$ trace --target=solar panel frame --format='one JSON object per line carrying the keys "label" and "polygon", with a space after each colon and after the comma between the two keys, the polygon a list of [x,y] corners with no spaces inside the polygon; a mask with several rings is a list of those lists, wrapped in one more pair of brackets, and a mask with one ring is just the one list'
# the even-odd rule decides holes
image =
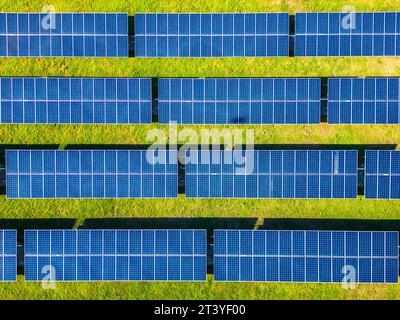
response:
{"label": "solar panel frame", "polygon": [[160,78],[158,84],[159,91],[158,108],[159,123],[165,124],[171,122],[181,124],[320,124],[321,118],[321,80],[316,78],[179,78]]}
{"label": "solar panel frame", "polygon": [[369,200],[375,199],[400,200],[400,150],[366,150],[365,157],[364,189],[364,197]]}
{"label": "solar panel frame", "polygon": [[150,78],[96,78],[50,77],[46,78],[30,77],[0,77],[0,123],[7,124],[129,124],[148,124],[152,122],[152,87]]}
{"label": "solar panel frame", "polygon": [[[328,12],[312,12],[308,13],[296,13],[295,56],[395,56],[400,55],[400,35],[398,25],[400,23],[399,12],[354,12],[350,13]],[[350,14],[354,14],[355,22],[354,29],[344,29],[343,22]],[[364,20],[370,23],[365,25]],[[361,25],[356,23],[361,20]],[[313,29],[308,33],[308,28]],[[310,23],[308,17],[312,17]],[[379,22],[375,25],[375,20]]]}
{"label": "solar panel frame", "polygon": [[0,232],[0,282],[17,282],[17,230],[7,229],[2,229]]}
{"label": "solar panel frame", "polygon": [[[200,57],[251,57],[262,56],[289,57],[289,14],[284,12],[268,13],[249,13],[244,13],[140,13],[135,13],[135,57],[191,57],[195,58]],[[256,22],[256,16],[262,16],[266,18],[265,25],[260,27],[266,31],[261,33]],[[265,48],[262,44],[266,45],[268,40],[261,37],[276,37],[275,42]],[[151,33],[147,33],[147,19],[156,18],[148,25],[153,25]],[[247,28],[255,30],[251,35],[247,33],[238,33],[236,29],[243,29],[243,32]],[[254,16],[254,27],[252,23],[246,24],[245,16]],[[276,16],[276,26],[268,25],[268,15],[273,23],[272,17]],[[169,21],[174,19],[177,17],[178,28],[168,24]],[[228,31],[223,34],[223,20],[225,16]],[[213,23],[212,17],[221,18],[221,25]],[[159,16],[168,17],[161,23],[156,22]],[[252,47],[254,39],[254,52],[247,53]],[[240,17],[238,23],[234,24],[235,17]],[[158,38],[162,39],[168,37],[167,41],[158,41]],[[156,51],[148,53],[148,47]],[[147,40],[152,41],[151,45],[147,46]],[[172,30],[179,32],[177,34],[168,32]],[[166,50],[166,54],[160,54],[161,50]],[[175,47],[179,48],[174,51],[169,49]],[[272,29],[269,34],[266,29]],[[280,26],[283,31],[279,32]],[[229,21],[232,16],[232,23]],[[198,23],[191,23],[192,20]],[[215,33],[211,31],[215,28]],[[243,21],[240,20],[243,15]],[[203,41],[205,45],[201,46]]]}
{"label": "solar panel frame", "polygon": [[[48,56],[55,57],[104,57],[108,58],[117,57],[129,57],[128,20],[128,15],[125,13],[106,13],[102,12],[90,13],[38,13],[8,12],[6,13],[0,13],[0,19],[6,30],[0,29],[0,56],[9,57],[44,57]],[[46,18],[55,19],[55,29],[45,29],[42,24]],[[8,21],[15,16],[15,28],[8,30]],[[110,20],[112,23],[115,19],[115,31],[113,26],[106,23]],[[38,24],[36,27],[31,21]],[[74,23],[75,18],[79,23]]]}
{"label": "solar panel frame", "polygon": [[400,124],[400,109],[399,105],[400,101],[400,78],[330,78],[328,81],[328,124]]}
{"label": "solar panel frame", "polygon": [[[177,282],[205,282],[207,273],[207,231],[203,229],[80,229],[76,230],[56,229],[42,229],[38,230],[25,230],[25,244],[24,248],[25,270],[25,282],[42,282],[41,275],[46,273],[56,282]],[[39,266],[54,266],[58,259],[63,261],[58,261],[58,267],[62,267],[61,276],[51,274],[52,268],[39,273]],[[152,267],[153,280],[143,276],[148,271],[146,267]],[[182,237],[190,235],[192,242],[190,246],[187,241],[182,242]],[[188,260],[183,258],[192,258],[191,270],[181,268],[189,265]],[[151,244],[144,239],[144,234],[153,236]],[[165,241],[158,243],[156,236],[166,236]],[[110,278],[107,272],[107,271],[114,270],[114,278]],[[112,259],[114,258],[114,267],[107,264]],[[173,259],[179,257],[179,272],[176,264],[177,260]],[[47,259],[45,263],[40,263],[39,259]],[[167,279],[164,279],[165,275],[160,273],[166,271]],[[141,279],[137,279],[138,271]],[[178,280],[174,272],[179,274]],[[152,258],[152,263],[146,258]],[[157,269],[162,266],[166,269]],[[92,262],[98,263],[97,267]],[[179,243],[175,242],[179,237]],[[122,239],[128,241],[118,241]],[[101,240],[99,236],[101,232]]]}
{"label": "solar panel frame", "polygon": [[[27,150],[6,150],[6,192],[9,199],[105,199],[128,198],[178,198],[178,160],[177,151],[172,150]],[[142,160],[149,159],[153,161],[158,159],[165,160],[165,164],[159,163],[151,164]],[[155,156],[155,152],[160,152]]]}
{"label": "solar panel frame", "polygon": [[[214,230],[214,282],[277,282],[300,283],[336,283],[343,282],[344,274],[335,267],[350,266],[356,262],[358,267],[354,270],[357,278],[355,283],[362,284],[375,283],[398,284],[398,231],[352,231],[308,230]],[[242,263],[248,262],[245,267],[251,274],[244,274],[243,280],[241,267]],[[370,281],[365,280],[367,275],[362,273],[366,266],[368,267]],[[361,270],[360,262],[367,263],[369,259],[370,266],[366,265]],[[259,274],[264,265],[263,277]],[[284,259],[286,264],[290,261],[289,266],[281,263]],[[323,273],[329,270],[330,277]],[[387,243],[394,247],[388,248]],[[381,264],[383,259],[383,273]],[[347,265],[347,260],[352,263]],[[251,248],[247,245],[251,242]],[[294,239],[296,234],[298,239]]]}
{"label": "solar panel frame", "polygon": [[[357,198],[358,160],[358,150],[257,150],[251,151],[189,150],[186,156],[185,189],[187,198],[248,198],[271,199],[353,199]],[[326,167],[320,163],[327,163]]]}

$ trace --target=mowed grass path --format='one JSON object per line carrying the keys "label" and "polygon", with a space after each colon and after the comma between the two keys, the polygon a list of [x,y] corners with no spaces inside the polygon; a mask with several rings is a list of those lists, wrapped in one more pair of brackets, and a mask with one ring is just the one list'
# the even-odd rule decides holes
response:
{"label": "mowed grass path", "polygon": [[[81,223],[87,218],[170,217],[230,217],[285,218],[366,219],[400,219],[400,203],[387,201],[368,201],[363,199],[339,201],[327,200],[197,200],[180,198],[169,200],[138,199],[96,200],[9,200],[0,196],[0,217],[12,219],[43,218],[75,218]],[[57,76],[138,77],[287,77],[372,76],[400,76],[400,58],[278,58],[214,59],[73,59],[52,58],[44,59],[11,59],[0,59],[0,76]],[[0,284],[0,298],[7,299],[181,299],[395,299],[400,299],[400,287],[379,285],[367,286],[358,286],[356,290],[345,291],[339,285],[307,284],[247,284],[213,283],[210,275],[206,283],[185,284],[173,283],[140,283],[58,284],[56,290],[42,290],[39,284],[26,284],[21,276],[16,284]],[[303,11],[340,11],[344,5],[353,5],[357,11],[400,11],[400,1],[364,1],[294,0],[147,0],[125,1],[118,0],[80,1],[56,1],[51,2],[57,12],[128,12],[131,16],[136,12],[287,12],[293,13]],[[143,126],[76,126],[0,125],[0,144],[6,145],[31,144],[55,144],[61,148],[78,144],[143,144],[152,143],[146,137],[151,129],[161,129],[167,136],[169,128],[155,124]],[[398,144],[400,140],[400,131],[397,126],[330,126],[324,124],[315,126],[217,126],[212,128],[237,128],[254,130],[255,144]],[[43,3],[39,1],[13,1],[5,0],[0,3],[0,11],[12,12],[41,11]],[[186,126],[198,132],[209,127],[205,126],[194,127]]]}

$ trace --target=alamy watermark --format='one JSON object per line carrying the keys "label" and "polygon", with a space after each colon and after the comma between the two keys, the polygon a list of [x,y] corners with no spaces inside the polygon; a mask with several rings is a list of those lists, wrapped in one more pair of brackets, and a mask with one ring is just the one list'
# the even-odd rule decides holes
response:
{"label": "alamy watermark", "polygon": [[42,18],[41,23],[41,27],[45,30],[49,30],[49,29],[53,30],[56,29],[56,17],[55,13],[56,11],[54,6],[50,5],[47,5],[42,8],[42,12],[47,14]]}
{"label": "alamy watermark", "polygon": [[[213,164],[217,165],[221,164],[222,159],[220,155],[221,151],[226,151],[223,158],[224,164],[234,164],[236,173],[250,174],[254,171],[254,129],[202,129],[198,130],[186,128],[179,130],[176,123],[171,123],[168,128],[168,132],[157,128],[149,131],[147,135],[147,141],[152,145],[148,148],[147,157],[147,161],[151,164],[160,163],[164,160],[162,152],[157,157],[155,151],[160,150],[166,150],[167,146],[171,150],[178,150],[180,155],[179,160],[181,164],[198,164],[197,162],[204,164]],[[201,151],[211,151],[211,157],[206,156],[210,153]]]}
{"label": "alamy watermark", "polygon": [[347,14],[342,18],[341,25],[344,30],[352,30],[356,29],[356,14],[355,7],[351,5],[347,5],[343,7],[342,8],[342,12]]}

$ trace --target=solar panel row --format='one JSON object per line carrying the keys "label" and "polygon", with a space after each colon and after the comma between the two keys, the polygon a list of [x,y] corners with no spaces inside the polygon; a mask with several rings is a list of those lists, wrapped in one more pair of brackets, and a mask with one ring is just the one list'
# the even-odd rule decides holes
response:
{"label": "solar panel row", "polygon": [[140,197],[147,198],[164,198],[177,197],[178,181],[177,155],[175,151],[133,150],[6,150],[7,198],[136,198]]}
{"label": "solar panel row", "polygon": [[[289,56],[289,13],[234,13],[212,14],[135,14],[135,52],[137,57],[236,57]],[[128,37],[128,14],[98,13],[0,13],[0,56],[17,56],[127,57],[129,52]],[[394,56],[400,54],[400,30],[399,13],[393,12],[383,13],[296,13],[295,56]]]}
{"label": "solar panel row", "polygon": [[98,13],[53,13],[49,14],[29,13],[0,13],[0,56],[13,57],[11,56],[28,57],[62,56],[67,57],[128,57],[128,14]]}
{"label": "solar panel row", "polygon": [[205,281],[207,269],[207,246],[205,230],[25,230],[25,280],[30,281],[42,281],[44,276],[49,275],[51,280],[56,281]]}
{"label": "solar panel row", "polygon": [[365,176],[365,197],[368,199],[400,199],[400,151],[388,150],[367,150],[366,153]]}
{"label": "solar panel row", "polygon": [[152,123],[152,104],[151,79],[119,78],[29,78],[19,77],[17,78],[0,78],[0,123],[64,124],[115,124]]}
{"label": "solar panel row", "polygon": [[328,150],[324,151],[314,150],[232,151],[220,151],[192,150],[187,153],[186,174],[186,196],[190,198],[357,198],[357,168],[358,164],[357,151],[349,150]]}
{"label": "solar panel row", "polygon": [[159,80],[158,86],[159,90],[159,123],[198,124],[320,124],[320,79],[310,78],[240,78],[227,78],[189,79],[168,78]]}
{"label": "solar panel row", "polygon": [[135,56],[140,57],[241,57],[274,56],[289,56],[289,15],[285,13],[244,13],[204,14],[151,14],[135,13]]}
{"label": "solar panel row", "polygon": [[368,232],[336,231],[264,231],[242,230],[214,230],[214,279],[218,281],[265,282],[343,282],[366,283],[398,283],[398,232]]}
{"label": "solar panel row", "polygon": [[400,111],[399,104],[400,100],[399,93],[400,89],[399,78],[368,78],[364,79],[352,78],[332,78],[328,80],[328,123],[333,124],[400,124]]}
{"label": "solar panel row", "polygon": [[[317,78],[209,78],[205,79],[183,78],[160,78],[158,85],[158,110],[159,123],[199,124],[320,124],[321,106],[321,79]],[[61,124],[128,124],[152,122],[152,96],[151,79],[127,78],[62,78],[2,77],[0,81],[0,123]],[[399,91],[399,78],[329,78],[328,83],[328,124],[400,124]]]}
{"label": "solar panel row", "polygon": [[0,281],[17,281],[17,243],[16,230],[0,230]]}
{"label": "solar panel row", "polygon": [[[387,283],[398,283],[398,232],[384,231],[375,232],[359,231],[323,231],[271,230],[265,231],[243,230],[214,230],[214,281],[322,282]],[[116,230],[104,229],[82,230],[25,230],[24,243],[24,267],[25,281],[205,281],[207,272],[207,230],[158,230],[148,229]],[[17,251],[17,230],[0,230],[0,281],[16,281]]]}
{"label": "solar panel row", "polygon": [[356,13],[296,13],[296,20],[295,51],[295,56],[393,56],[400,55],[400,13],[393,12],[377,13]]}
{"label": "solar panel row", "polygon": [[[186,156],[186,168],[185,179],[186,197],[203,198],[356,198],[358,185],[357,177],[358,163],[357,151],[349,150],[281,150],[231,151],[189,150]],[[7,198],[133,198],[142,197],[161,198],[178,197],[178,159],[176,151],[117,150],[6,150]],[[365,190],[365,198],[400,199],[400,151],[375,151],[366,151]]]}

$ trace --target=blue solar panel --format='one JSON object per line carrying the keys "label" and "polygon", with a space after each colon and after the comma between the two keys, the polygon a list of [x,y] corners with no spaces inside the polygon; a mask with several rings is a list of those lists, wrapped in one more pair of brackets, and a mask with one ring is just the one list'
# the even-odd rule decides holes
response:
{"label": "blue solar panel", "polygon": [[214,281],[259,282],[323,282],[334,283],[343,282],[366,283],[398,283],[398,232],[368,232],[338,231],[263,231],[241,230],[214,230]]}
{"label": "blue solar panel", "polygon": [[61,124],[119,124],[152,123],[152,98],[151,79],[116,78],[20,78],[0,78],[0,123]]}
{"label": "blue solar panel", "polygon": [[365,198],[370,199],[400,199],[400,151],[390,150],[366,150],[365,179]]}
{"label": "blue solar panel", "polygon": [[47,280],[72,282],[77,281],[205,281],[207,269],[207,242],[205,230],[25,230],[25,260],[24,264],[26,281],[41,281],[46,276]]}
{"label": "blue solar panel", "polygon": [[53,13],[49,14],[31,13],[0,13],[0,56],[11,57],[15,56],[22,57],[42,57],[49,56],[72,57],[128,57],[129,50],[128,45],[128,14],[100,13]]}
{"label": "blue solar panel", "polygon": [[151,14],[135,13],[135,56],[140,57],[242,57],[289,56],[289,13],[254,13],[194,14]]}
{"label": "blue solar panel", "polygon": [[178,159],[176,151],[148,150],[6,150],[7,198],[166,198],[177,197],[178,189]]}
{"label": "blue solar panel", "polygon": [[392,12],[378,13],[296,13],[296,20],[295,51],[295,56],[393,56],[400,55],[400,13]]}
{"label": "blue solar panel", "polygon": [[191,198],[357,198],[357,168],[358,162],[357,151],[349,150],[278,150],[266,151],[262,150],[250,151],[193,151],[188,151],[186,169],[186,197]]}
{"label": "blue solar panel", "polygon": [[193,79],[170,79],[159,79],[159,123],[166,123],[175,122],[179,124],[320,124],[320,79],[310,78],[255,78]]}
{"label": "blue solar panel", "polygon": [[17,230],[0,230],[0,281],[5,282],[17,281]]}
{"label": "blue solar panel", "polygon": [[369,78],[365,79],[351,78],[333,78],[328,80],[328,123],[333,124],[400,124],[400,111],[399,104],[400,100],[399,93],[400,88],[399,83],[399,78]]}

